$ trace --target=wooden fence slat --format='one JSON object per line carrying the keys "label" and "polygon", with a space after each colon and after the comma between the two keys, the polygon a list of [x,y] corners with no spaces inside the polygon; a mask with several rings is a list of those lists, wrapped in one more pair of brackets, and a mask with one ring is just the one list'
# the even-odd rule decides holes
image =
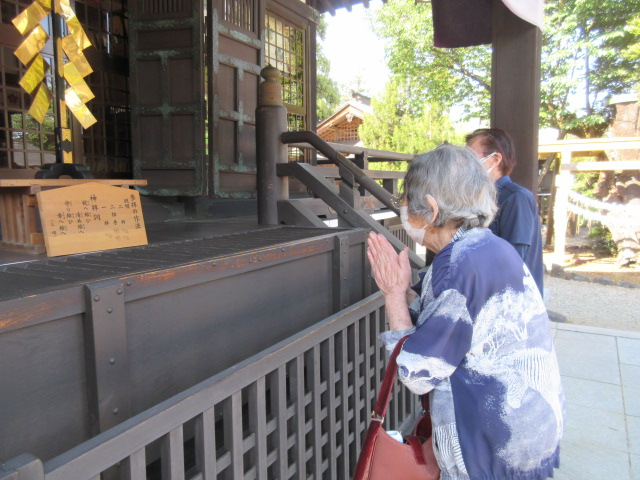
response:
{"label": "wooden fence slat", "polygon": [[[329,425],[336,426],[337,419],[336,418],[336,387],[335,383],[336,379],[335,362],[335,337],[333,336],[328,339],[326,347],[326,357],[328,361],[325,367],[326,371],[325,378],[327,382],[327,397],[328,419]],[[335,434],[329,436],[329,455],[330,461],[329,478],[338,478],[336,459],[339,453]]]}
{"label": "wooden fence slat", "polygon": [[184,460],[183,431],[182,425],[172,430],[167,434],[163,436],[161,444],[161,460],[162,480],[184,480],[185,476]]}
{"label": "wooden fence slat", "polygon": [[313,478],[318,480],[323,478],[322,449],[323,445],[322,412],[322,381],[320,371],[321,366],[320,349],[320,345],[315,345],[311,350],[309,354],[310,358],[308,364],[310,378],[309,383],[311,387],[311,405],[312,427],[313,445],[312,460],[313,469],[309,473],[313,475]]}
{"label": "wooden fence slat", "polygon": [[231,478],[243,478],[244,472],[244,458],[242,418],[243,417],[242,406],[242,394],[240,391],[234,393],[229,400],[224,402],[223,412],[224,436],[225,447],[231,452]]}
{"label": "wooden fence slat", "polygon": [[203,480],[215,480],[217,475],[216,460],[215,420],[215,408],[212,407],[204,411],[196,420],[195,430],[196,432],[196,464],[198,472],[202,475]]}
{"label": "wooden fence slat", "polygon": [[255,444],[252,451],[251,457],[255,466],[257,479],[267,478],[267,444],[266,397],[265,378],[262,377],[249,387],[249,427],[255,437]]}
{"label": "wooden fence slat", "polygon": [[349,347],[348,336],[349,330],[348,328],[341,331],[338,337],[339,341],[339,372],[340,376],[339,389],[340,400],[339,419],[339,423],[341,426],[340,438],[341,446],[341,454],[339,463],[340,473],[340,478],[350,478],[349,463],[349,451],[348,447],[349,443],[349,370],[350,366],[349,357]]}
{"label": "wooden fence slat", "polygon": [[295,417],[294,415],[296,441],[295,450],[295,456],[298,469],[297,470],[298,478],[307,478],[305,424],[306,424],[305,407],[304,377],[305,369],[303,355],[299,355],[295,360],[292,365],[294,372],[292,379],[292,398],[295,408]]}
{"label": "wooden fence slat", "polygon": [[271,404],[275,406],[275,413],[277,420],[278,442],[278,459],[277,463],[278,471],[278,478],[283,479],[288,478],[287,474],[288,468],[288,443],[287,420],[286,376],[286,364],[277,369],[272,388],[272,393],[274,396],[274,402]]}
{"label": "wooden fence slat", "polygon": [[121,464],[121,475],[123,480],[146,480],[146,465],[145,450],[143,447],[125,459]]}

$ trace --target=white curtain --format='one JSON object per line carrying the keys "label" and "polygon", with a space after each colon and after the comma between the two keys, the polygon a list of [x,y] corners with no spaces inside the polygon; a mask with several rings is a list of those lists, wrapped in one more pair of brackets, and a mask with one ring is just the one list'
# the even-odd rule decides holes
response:
{"label": "white curtain", "polygon": [[544,22],[543,0],[502,0],[504,4],[508,7],[511,12],[526,21],[538,27],[542,30]]}

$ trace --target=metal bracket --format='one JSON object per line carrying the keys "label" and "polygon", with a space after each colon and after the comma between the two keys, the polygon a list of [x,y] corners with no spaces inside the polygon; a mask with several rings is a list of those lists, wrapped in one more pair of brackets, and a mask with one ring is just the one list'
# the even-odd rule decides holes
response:
{"label": "metal bracket", "polygon": [[85,285],[85,295],[87,307],[85,321],[85,350],[91,434],[94,435],[110,428],[130,417],[130,400],[131,396],[124,297],[124,286],[117,279]]}

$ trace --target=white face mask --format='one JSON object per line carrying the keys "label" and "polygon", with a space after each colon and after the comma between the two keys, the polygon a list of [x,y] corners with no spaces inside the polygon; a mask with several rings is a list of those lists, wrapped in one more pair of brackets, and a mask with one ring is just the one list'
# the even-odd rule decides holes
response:
{"label": "white face mask", "polygon": [[[488,159],[493,157],[498,152],[493,152],[488,155],[480,159],[479,158],[480,163],[484,165],[484,164]],[[493,166],[486,170],[489,175],[496,167],[497,166]]]}
{"label": "white face mask", "polygon": [[409,217],[408,206],[404,205],[399,208],[400,213],[400,217],[403,227],[407,233],[410,238],[420,245],[423,245],[424,239],[426,232],[426,226],[420,229],[416,228],[411,225],[409,221]]}

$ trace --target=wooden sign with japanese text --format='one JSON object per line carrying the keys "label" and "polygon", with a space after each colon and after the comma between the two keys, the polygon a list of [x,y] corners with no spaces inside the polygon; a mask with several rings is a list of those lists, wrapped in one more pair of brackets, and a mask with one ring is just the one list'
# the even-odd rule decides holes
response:
{"label": "wooden sign with japanese text", "polygon": [[37,193],[38,207],[48,256],[57,256],[143,245],[148,244],[143,218],[139,192],[132,189],[110,186],[92,182],[74,186],[45,190]]}

